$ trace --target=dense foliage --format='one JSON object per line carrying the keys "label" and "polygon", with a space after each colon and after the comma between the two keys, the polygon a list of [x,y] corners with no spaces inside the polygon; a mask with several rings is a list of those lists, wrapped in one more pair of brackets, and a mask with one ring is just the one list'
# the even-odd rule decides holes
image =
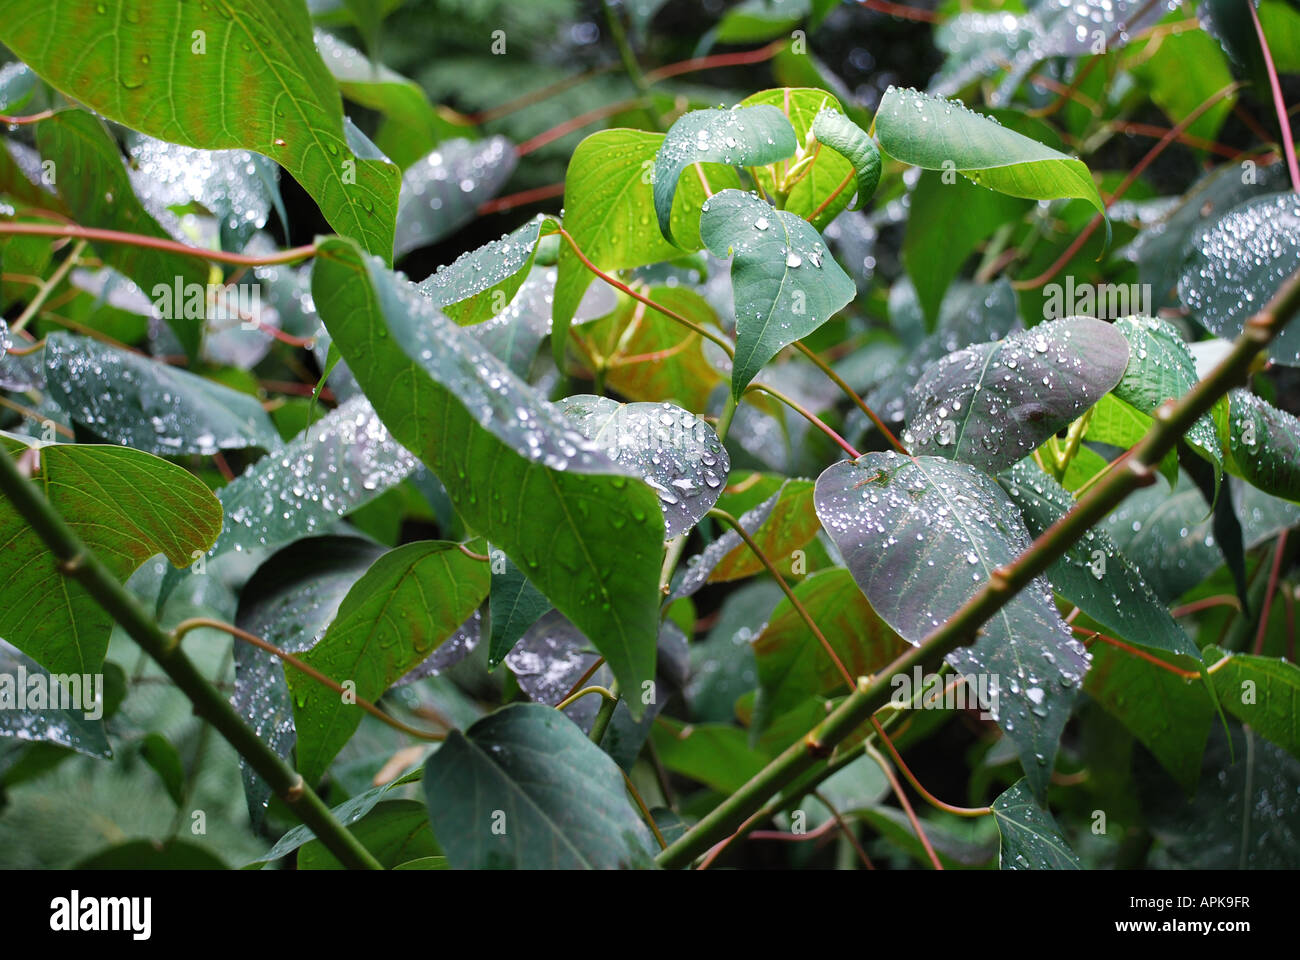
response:
{"label": "dense foliage", "polygon": [[1294,664],[1300,510],[1300,323],[1300,179],[1286,103],[1300,94],[1300,6],[1290,0],[748,0],[735,4],[648,0],[205,0],[0,1],[0,536],[0,866],[515,868],[738,866],[1021,868],[1276,867],[1300,864],[1300,672]]}

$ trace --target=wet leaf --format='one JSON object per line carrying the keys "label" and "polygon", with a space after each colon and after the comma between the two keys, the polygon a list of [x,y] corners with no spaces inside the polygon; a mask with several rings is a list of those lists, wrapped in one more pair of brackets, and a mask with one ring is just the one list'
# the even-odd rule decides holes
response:
{"label": "wet leaf", "polygon": [[157,360],[104,345],[90,338],[52,332],[46,339],[45,356],[49,395],[75,421],[109,442],[162,455],[199,454],[210,455],[224,449],[259,448],[267,451],[279,445],[279,437],[260,403],[253,397]]}
{"label": "wet leaf", "polygon": [[534,260],[539,237],[543,229],[554,224],[552,220],[539,215],[510,234],[463,255],[450,265],[442,267],[419,285],[419,289],[448,316],[463,326],[478,324],[498,315],[510,304],[527,277]]}
{"label": "wet leaf", "polygon": [[[903,458],[889,452],[868,454],[856,461],[833,464],[817,479],[816,506],[821,521],[876,613],[905,639],[917,645],[987,583],[991,571],[1017,558],[1031,543],[1017,509],[998,485],[970,466],[932,457]],[[1088,664],[1088,654],[1072,636],[1053,604],[1048,583],[1040,576],[983,625],[976,643],[949,653],[947,660],[961,675],[984,674],[998,701],[991,713],[1018,750],[1030,785],[1038,796],[1044,796],[1060,737]]]}
{"label": "wet leaf", "polygon": [[[304,662],[339,683],[350,684],[356,697],[374,702],[398,679],[425,660],[487,597],[490,581],[489,564],[469,557],[454,543],[443,541],[419,541],[402,546],[381,556],[348,592],[323,638],[301,657]],[[292,669],[286,676],[292,693],[297,741],[297,768],[309,784],[318,782],[341,747],[348,741],[362,718],[359,706],[305,674]]]}
{"label": "wet leaf", "polygon": [[[39,675],[50,677],[39,664],[8,643],[0,639],[0,736],[28,742],[44,742],[59,745],[92,757],[107,759],[113,754],[101,717],[90,718],[86,715],[95,711],[80,708],[91,705],[70,697],[68,710],[53,704],[38,708],[19,705],[21,695],[25,704],[30,704],[27,679]],[[79,695],[85,690],[82,680],[78,678]],[[65,687],[68,697],[74,692],[70,687]],[[99,709],[105,710],[102,701]]]}
{"label": "wet leaf", "polygon": [[394,257],[399,258],[412,250],[433,244],[447,237],[476,216],[478,207],[497,193],[513,173],[517,160],[513,145],[503,137],[498,136],[481,141],[458,139],[447,141],[411,165],[403,174],[395,224]]}
{"label": "wet leaf", "polygon": [[1080,869],[1082,865],[1067,845],[1055,820],[1050,813],[1036,801],[1026,781],[1021,780],[999,796],[993,805],[994,817],[997,823],[1001,839],[1000,854],[1000,868],[1006,870],[1053,869]]}
{"label": "wet leaf", "polygon": [[[313,298],[345,360],[400,442],[415,450],[438,477],[466,523],[502,549],[556,606],[598,644],[625,689],[637,689],[653,676],[658,577],[662,558],[663,522],[655,493],[590,447],[565,418],[437,311],[414,289],[366,258],[346,240],[326,241],[313,271]],[[492,476],[491,492],[483,490],[482,477]]]}
{"label": "wet leaf", "polygon": [[1011,466],[1088,409],[1120,381],[1128,360],[1128,342],[1109,324],[1089,318],[1079,317],[1047,322],[993,343],[977,344],[948,355],[927,369],[908,397],[908,427],[903,439],[913,452],[947,457],[992,471]]}
{"label": "wet leaf", "polygon": [[735,296],[736,348],[732,377],[732,395],[738,400],[744,389],[782,348],[810,334],[855,297],[856,287],[830,254],[817,231],[803,219],[788,212],[775,210],[752,194],[726,189],[705,201],[700,221],[701,238],[716,257],[732,257],[731,278]]}
{"label": "wet leaf", "polygon": [[586,738],[572,722],[552,708],[536,704],[514,704],[476,722],[464,735],[455,730],[425,765],[424,787],[433,830],[453,869],[599,869],[646,865],[655,843],[626,794],[623,778],[614,762]]}
{"label": "wet leaf", "polygon": [[1238,389],[1230,392],[1226,431],[1229,451],[1228,470],[1269,494],[1292,501],[1300,501],[1300,420],[1246,390]]}
{"label": "wet leaf", "polygon": [[[1146,583],[1140,571],[1121,553],[1105,529],[1099,527],[1091,529],[1052,565],[1047,575],[1054,589],[1119,638],[1135,644],[1201,659],[1198,649],[1175,622],[1165,606]],[[1071,509],[1076,504],[1072,494],[1027,459],[1000,475],[999,481],[1020,510],[1030,536],[1036,538]]]}
{"label": "wet leaf", "polygon": [[667,240],[676,243],[671,218],[679,179],[688,166],[698,163],[718,163],[730,166],[761,166],[787,158],[795,153],[797,142],[789,119],[778,108],[765,104],[755,106],[691,111],[683,115],[671,126],[655,156],[653,183],[654,208],[660,231]]}
{"label": "wet leaf", "polygon": [[[78,537],[118,581],[125,581],[145,560],[161,552],[176,567],[188,566],[217,536],[221,524],[220,507],[205,485],[185,470],[149,454],[127,448],[82,444],[41,444],[38,449],[40,468],[36,481],[45,497]],[[50,550],[8,500],[0,503],[0,591],[7,599],[0,607],[0,636],[53,673],[97,673],[103,662],[114,620],[80,584],[61,573]],[[2,440],[11,457],[25,448],[16,437]]]}
{"label": "wet leaf", "polygon": [[666,540],[690,531],[716,503],[730,470],[730,457],[711,427],[693,414],[669,403],[640,403],[622,404],[604,397],[577,395],[564,398],[555,406],[573,423],[573,428],[629,474],[640,477],[657,494],[664,518]]}

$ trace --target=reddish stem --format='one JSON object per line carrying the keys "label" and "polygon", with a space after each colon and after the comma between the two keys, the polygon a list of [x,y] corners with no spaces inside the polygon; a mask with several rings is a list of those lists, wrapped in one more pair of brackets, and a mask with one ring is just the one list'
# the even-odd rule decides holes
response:
{"label": "reddish stem", "polygon": [[484,215],[501,212],[529,204],[539,202],[563,195],[565,188],[564,181],[524,191],[487,201],[479,206],[476,212],[480,215]]}
{"label": "reddish stem", "polygon": [[1256,655],[1261,655],[1267,631],[1273,598],[1277,590],[1281,567],[1287,541],[1288,531],[1284,529],[1279,535],[1276,542],[1273,558],[1253,650]]}
{"label": "reddish stem", "polygon": [[1280,128],[1283,148],[1287,163],[1294,192],[1300,193],[1300,169],[1298,165],[1288,113],[1282,96],[1279,78],[1253,1],[1247,0],[1246,6],[1250,13],[1260,45],[1271,88],[1274,104]]}

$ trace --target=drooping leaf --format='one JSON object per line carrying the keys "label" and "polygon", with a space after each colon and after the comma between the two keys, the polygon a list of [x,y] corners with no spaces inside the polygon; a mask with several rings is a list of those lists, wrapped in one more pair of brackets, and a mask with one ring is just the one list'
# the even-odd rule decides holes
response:
{"label": "drooping leaf", "polygon": [[[1015,559],[1030,545],[1029,536],[1013,503],[996,483],[969,465],[931,457],[904,458],[887,451],[832,465],[817,480],[816,507],[823,526],[843,555],[846,565],[880,617],[909,642],[919,643],[980,589],[994,569]],[[1060,737],[1088,663],[1088,653],[1071,636],[1054,605],[1047,581],[1039,577],[1000,609],[983,627],[974,645],[951,652],[947,659],[961,675],[984,674],[998,699],[991,712],[1018,750],[1029,782],[1038,796],[1044,796]]]}
{"label": "drooping leaf", "polygon": [[973,182],[1010,196],[1032,199],[1081,198],[1103,215],[1106,209],[1085,163],[1004,127],[994,120],[970,110],[961,103],[891,86],[883,96],[875,119],[877,137],[884,152],[897,160],[930,170],[955,170]]}
{"label": "drooping leaf", "polygon": [[[300,657],[304,662],[339,683],[351,682],[356,696],[373,702],[406,673],[418,665],[460,625],[487,596],[491,578],[488,564],[470,557],[454,543],[443,541],[416,541],[382,555],[350,589],[323,638]],[[348,741],[361,719],[360,707],[296,669],[286,674],[293,697],[295,725],[297,732],[297,768],[308,783],[318,782],[341,747]]]}
{"label": "drooping leaf", "polygon": [[[138,200],[116,145],[100,120],[83,110],[67,110],[39,124],[36,137],[44,159],[55,163],[55,181],[59,194],[76,221],[82,225],[139,234],[159,239],[171,239]],[[143,290],[154,292],[157,284],[169,289],[174,284],[205,284],[209,276],[201,260],[141,246],[104,243],[94,245],[103,261],[135,281]],[[164,318],[189,356],[197,355],[203,325],[172,308]],[[0,22],[11,19],[0,6]]]}
{"label": "drooping leaf", "polygon": [[[202,149],[250,149],[279,163],[307,190],[333,228],[360,241],[369,252],[390,257],[400,171],[387,161],[355,156],[344,134],[342,104],[334,82],[313,46],[312,29],[304,4],[290,0],[228,0],[207,4],[143,5],[131,0],[108,0],[90,5],[43,5],[34,8],[24,0],[0,2],[0,40],[54,87],[104,116],[160,140]],[[61,37],[64,43],[50,44],[50,37]],[[84,55],[66,55],[73,46]],[[118,30],[124,19],[131,29]]]}
{"label": "drooping leaf", "polygon": [[267,451],[279,445],[279,437],[260,403],[253,397],[157,360],[104,345],[90,338],[54,332],[46,337],[45,356],[49,395],[75,421],[107,441],[161,455],[199,454],[210,455],[224,449],[259,448]]}
{"label": "drooping leaf", "polygon": [[[1177,292],[1196,320],[1212,333],[1231,340],[1237,336],[1250,316],[1264,307],[1288,276],[1300,266],[1300,198],[1291,192],[1256,197],[1228,210],[1220,219],[1198,229],[1189,239]],[[1268,355],[1279,364],[1300,365],[1300,325],[1284,325],[1268,347]]]}
{"label": "drooping leaf", "polygon": [[[568,421],[417,293],[344,240],[323,243],[313,274],[313,298],[342,355],[399,442],[416,451],[437,476],[466,522],[511,557],[542,592],[598,645],[625,689],[637,689],[653,676],[657,588],[663,541],[663,522],[656,495],[638,480],[629,477],[569,428]],[[481,477],[492,477],[492,495],[481,489]]]}
{"label": "drooping leaf", "polygon": [[671,215],[679,179],[688,166],[698,163],[718,163],[730,166],[762,166],[792,156],[798,145],[789,119],[776,107],[766,104],[747,107],[691,111],[681,116],[669,129],[655,156],[653,183],[654,208],[660,231],[668,241],[675,242]]}
{"label": "drooping leaf", "polygon": [[657,493],[663,514],[666,540],[690,531],[716,503],[730,470],[730,457],[711,427],[693,414],[671,404],[634,403],[622,404],[604,397],[579,395],[564,398],[556,406],[573,423],[573,428],[631,475],[638,476]]}
{"label": "drooping leaf", "polygon": [[752,194],[727,189],[706,200],[700,220],[701,237],[715,257],[732,257],[731,277],[734,292],[737,333],[731,392],[737,401],[744,389],[782,348],[811,333],[856,296],[856,287],[830,254],[817,231],[803,219],[788,212],[775,210]]}
{"label": "drooping leaf", "polygon": [[504,573],[492,573],[489,602],[491,634],[488,658],[489,666],[495,666],[501,663],[517,642],[532,625],[551,608],[550,602],[531,584],[518,567],[506,559]]}
{"label": "drooping leaf", "polygon": [[[604,271],[627,269],[668,260],[681,255],[682,249],[698,250],[700,209],[709,193],[741,185],[737,174],[729,168],[707,163],[696,168],[700,173],[686,178],[677,188],[672,207],[672,232],[680,249],[651,227],[655,216],[652,178],[656,155],[665,138],[661,134],[629,129],[600,130],[582,141],[572,154],[565,180],[564,228],[587,259]],[[567,242],[563,242],[558,255],[554,313],[556,363],[562,360],[571,318],[594,276]]]}
{"label": "drooping leaf", "polygon": [[459,324],[469,326],[483,322],[501,313],[512,301],[525,280],[534,261],[538,240],[544,228],[555,222],[539,215],[507,236],[465,254],[446,267],[441,267],[418,287],[440,309]]}
{"label": "drooping leaf", "polygon": [[1076,855],[1068,847],[1054,818],[1035,798],[1025,779],[1021,780],[1000,795],[993,805],[994,817],[997,823],[1001,839],[1000,856],[1000,868],[1006,870],[1051,869],[1080,869],[1081,865]]}
{"label": "drooping leaf", "polygon": [[1210,674],[1223,707],[1229,712],[1296,758],[1300,760],[1300,713],[1296,710],[1300,701],[1300,667],[1283,659],[1237,653],[1226,653],[1214,645],[1204,650],[1206,659],[1211,665]]}
{"label": "drooping leaf", "polygon": [[1091,318],[1079,317],[1047,322],[993,343],[978,344],[950,354],[927,369],[908,397],[908,427],[903,440],[913,452],[948,457],[993,471],[1011,466],[1094,404],[1120,381],[1128,361],[1128,343],[1111,325]]}
{"label": "drooping leaf", "polygon": [[828,108],[818,113],[812,127],[813,133],[818,141],[830,147],[852,163],[857,175],[857,195],[850,209],[861,209],[874,194],[880,178],[881,162],[879,152],[871,138],[850,119],[832,108]]}
{"label": "drooping leaf", "polygon": [[480,141],[458,139],[447,141],[411,165],[402,176],[400,196],[397,208],[393,257],[399,258],[411,250],[430,245],[448,237],[476,215],[479,205],[494,196],[509,178],[515,167],[517,160],[513,145],[503,137],[499,136]]}
{"label": "drooping leaf", "polygon": [[[762,633],[753,643],[760,678],[754,721],[755,730],[764,730],[772,719],[793,708],[813,694],[826,696],[848,692],[840,670],[787,598],[778,604]],[[847,569],[835,568],[815,573],[793,591],[832,647],[839,660],[854,678],[876,673],[905,650],[905,642],[877,616]]]}
{"label": "drooping leaf", "polygon": [[[1048,577],[1054,589],[1103,626],[1113,631],[1118,637],[1132,643],[1200,659],[1198,649],[1175,622],[1165,606],[1146,584],[1140,571],[1121,553],[1105,529],[1099,527],[1088,530],[1049,570]],[[1030,535],[1036,538],[1071,509],[1076,502],[1070,493],[1028,459],[1013,466],[998,479],[1020,511]]]}
{"label": "drooping leaf", "polygon": [[626,794],[623,778],[614,762],[586,738],[570,720],[548,706],[515,703],[481,719],[464,733],[455,730],[425,765],[424,786],[432,828],[453,869],[598,869],[646,865],[654,842]]}
{"label": "drooping leaf", "polygon": [[[400,864],[416,859],[442,856],[442,851],[433,836],[426,807],[416,800],[396,799],[381,802],[348,829],[385,869],[394,869]],[[298,870],[343,870],[342,865],[319,839],[312,839],[299,848],[297,862]]]}
{"label": "drooping leaf", "polygon": [[1230,392],[1228,399],[1229,406],[1226,427],[1229,470],[1265,492],[1287,500],[1300,501],[1300,420],[1246,390],[1237,389]]}
{"label": "drooping leaf", "polygon": [[[175,567],[187,566],[212,544],[221,527],[220,507],[205,485],[182,468],[131,448],[82,444],[47,444],[26,448],[17,438],[5,437],[6,455],[40,459],[34,482],[71,529],[119,581],[123,581],[150,557],[161,552]],[[7,600],[0,607],[0,636],[53,673],[97,673],[103,661],[114,620],[80,584],[63,574],[43,541],[7,499],[0,504],[0,591]]]}

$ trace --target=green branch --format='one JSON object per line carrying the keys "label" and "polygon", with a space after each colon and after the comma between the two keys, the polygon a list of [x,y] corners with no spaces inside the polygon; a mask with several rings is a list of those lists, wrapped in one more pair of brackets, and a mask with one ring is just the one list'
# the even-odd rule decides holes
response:
{"label": "green branch", "polygon": [[779,790],[791,783],[869,719],[892,696],[891,677],[917,668],[934,669],[949,652],[974,640],[979,628],[1134,491],[1156,481],[1154,469],[1192,425],[1231,389],[1244,383],[1253,360],[1272,341],[1300,307],[1300,273],[1292,274],[1268,304],[1248,321],[1225,359],[1177,403],[1167,402],[1154,412],[1155,425],[1135,448],[1123,468],[1112,471],[1012,563],[994,570],[985,586],[919,645],[908,650],[873,678],[860,678],[855,691],[824,721],[790,747],[659,855],[657,862],[664,867],[683,867],[740,826]]}
{"label": "green branch", "polygon": [[347,868],[383,869],[380,864],[350,832],[340,824],[313,789],[244,723],[227,700],[208,682],[172,638],[81,541],[52,506],[22,474],[9,454],[0,452],[0,490],[51,550],[63,575],[78,582],[105,611],[150,655],[191,702],[195,713],[215,727],[285,803]]}

